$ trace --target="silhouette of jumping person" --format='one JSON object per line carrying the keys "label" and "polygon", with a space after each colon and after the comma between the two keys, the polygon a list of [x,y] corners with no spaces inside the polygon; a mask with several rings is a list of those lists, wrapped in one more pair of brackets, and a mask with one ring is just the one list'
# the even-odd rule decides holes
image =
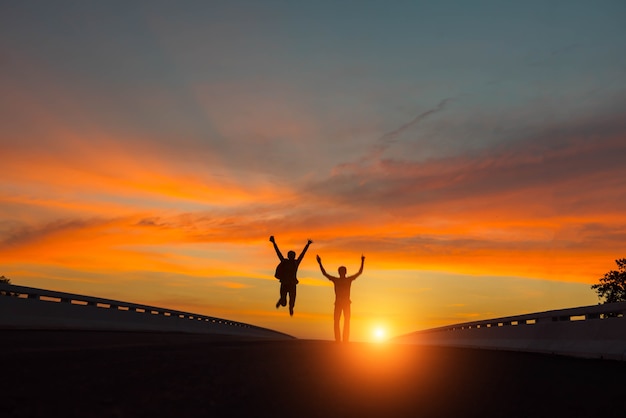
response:
{"label": "silhouette of jumping person", "polygon": [[293,251],[288,251],[288,258],[284,258],[275,241],[274,236],[270,236],[269,240],[273,245],[280,262],[276,269],[275,277],[280,281],[280,298],[276,304],[276,308],[287,305],[287,295],[289,295],[289,311],[291,316],[293,316],[296,297],[296,287],[299,282],[297,279],[297,270],[308,248],[313,241],[309,239],[301,253],[296,260],[295,255],[297,254]]}
{"label": "silhouette of jumping person", "polygon": [[321,270],[322,274],[327,278],[334,283],[335,297],[334,320],[334,327],[335,341],[341,342],[340,324],[340,320],[342,312],[344,317],[343,338],[343,342],[348,342],[349,339],[350,329],[351,303],[350,296],[351,285],[354,280],[362,274],[363,270],[365,257],[362,254],[360,268],[358,272],[350,276],[346,276],[347,272],[346,267],[342,266],[338,267],[339,278],[328,274],[323,267],[321,258],[318,254],[316,258]]}

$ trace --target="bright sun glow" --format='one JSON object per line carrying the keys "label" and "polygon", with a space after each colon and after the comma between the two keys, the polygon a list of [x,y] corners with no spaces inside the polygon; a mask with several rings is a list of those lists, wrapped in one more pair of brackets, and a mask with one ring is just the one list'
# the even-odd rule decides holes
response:
{"label": "bright sun glow", "polygon": [[382,327],[375,327],[373,331],[373,337],[374,341],[378,342],[382,342],[386,340],[386,336],[387,336],[386,330]]}

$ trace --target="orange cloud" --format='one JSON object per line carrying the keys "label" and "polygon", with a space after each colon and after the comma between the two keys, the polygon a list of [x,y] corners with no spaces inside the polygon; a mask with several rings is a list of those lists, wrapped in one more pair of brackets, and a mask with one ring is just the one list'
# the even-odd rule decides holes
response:
{"label": "orange cloud", "polygon": [[233,282],[225,281],[220,281],[216,283],[217,285],[225,287],[229,289],[241,289],[247,288],[251,287],[242,283]]}

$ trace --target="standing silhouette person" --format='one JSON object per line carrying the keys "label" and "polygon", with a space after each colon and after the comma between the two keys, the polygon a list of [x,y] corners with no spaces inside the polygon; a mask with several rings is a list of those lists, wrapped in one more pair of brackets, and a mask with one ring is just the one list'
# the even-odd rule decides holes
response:
{"label": "standing silhouette person", "polygon": [[342,266],[338,267],[339,278],[328,274],[323,267],[321,258],[318,254],[316,258],[321,270],[322,274],[327,278],[334,283],[335,296],[334,321],[334,327],[335,341],[341,342],[340,324],[340,320],[342,312],[344,317],[343,338],[343,342],[349,342],[350,326],[351,306],[350,293],[352,282],[362,274],[363,270],[365,257],[362,254],[360,268],[358,272],[350,276],[346,276],[347,272],[346,267]]}
{"label": "standing silhouette person", "polygon": [[280,298],[276,304],[276,308],[287,305],[287,295],[289,295],[289,311],[291,316],[293,316],[296,297],[296,287],[299,282],[297,279],[297,270],[308,248],[313,241],[309,239],[301,253],[296,260],[295,255],[297,254],[293,251],[288,251],[288,258],[284,258],[275,241],[274,236],[270,236],[269,240],[273,245],[280,262],[276,269],[275,277],[280,281]]}

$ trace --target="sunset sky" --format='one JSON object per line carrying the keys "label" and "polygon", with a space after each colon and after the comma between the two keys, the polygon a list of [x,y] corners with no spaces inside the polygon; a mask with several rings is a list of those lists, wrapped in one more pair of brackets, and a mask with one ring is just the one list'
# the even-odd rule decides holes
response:
{"label": "sunset sky", "polygon": [[[332,339],[333,286],[319,271],[314,255],[319,254],[331,274],[342,264],[353,274],[365,254],[365,271],[352,287],[352,339],[369,340],[374,329],[381,326],[390,336],[457,322],[594,304],[599,300],[590,288],[626,251],[626,1],[562,1],[121,1],[3,1],[0,12],[0,273],[16,284],[160,306],[232,319],[278,330],[301,338]],[[295,316],[275,308],[279,284],[272,276],[278,260],[268,239],[273,234],[282,251],[300,251],[308,238],[314,240],[301,266]]]}

